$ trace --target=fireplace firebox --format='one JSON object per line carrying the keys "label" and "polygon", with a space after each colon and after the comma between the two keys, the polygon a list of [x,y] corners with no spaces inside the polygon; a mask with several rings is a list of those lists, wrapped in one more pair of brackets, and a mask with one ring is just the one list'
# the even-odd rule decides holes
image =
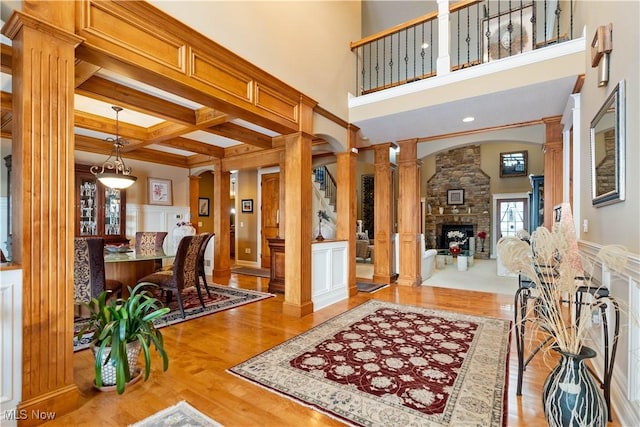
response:
{"label": "fireplace firebox", "polygon": [[469,250],[469,239],[474,238],[474,225],[470,224],[443,224],[441,234],[439,238],[439,248],[449,248],[449,243],[456,239],[452,239],[446,236],[451,231],[460,231],[467,236],[467,240],[461,247],[462,250]]}

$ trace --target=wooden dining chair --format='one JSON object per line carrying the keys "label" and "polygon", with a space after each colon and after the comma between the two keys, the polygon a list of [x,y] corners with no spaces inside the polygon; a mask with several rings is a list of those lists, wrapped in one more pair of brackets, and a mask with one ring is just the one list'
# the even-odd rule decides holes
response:
{"label": "wooden dining chair", "polygon": [[[208,286],[205,273],[205,262],[204,257],[207,245],[211,239],[214,235],[213,233],[203,233],[205,237],[202,242],[198,257],[198,275],[202,280],[203,284],[208,296],[211,296]],[[199,284],[199,278],[198,281]]]}
{"label": "wooden dining chair", "polygon": [[113,292],[118,297],[122,296],[123,285],[121,281],[110,279],[106,279],[105,273],[104,256],[104,238],[98,237],[76,237],[74,241],[74,303],[87,303],[93,298],[98,296],[101,292],[105,290]]}
{"label": "wooden dining chair", "polygon": [[179,244],[172,269],[159,271],[146,276],[138,280],[138,284],[145,283],[156,285],[162,290],[167,292],[167,306],[170,303],[172,294],[175,292],[178,304],[182,317],[185,318],[185,316],[181,292],[185,289],[192,287],[196,288],[201,304],[204,309],[205,305],[200,288],[198,285],[199,279],[199,269],[198,271],[200,249],[204,240],[208,238],[207,233],[193,236],[186,236],[182,238]]}

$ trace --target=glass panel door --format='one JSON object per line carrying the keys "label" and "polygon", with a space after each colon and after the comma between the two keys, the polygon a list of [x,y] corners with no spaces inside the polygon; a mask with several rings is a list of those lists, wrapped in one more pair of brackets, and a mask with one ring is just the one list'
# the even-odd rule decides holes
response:
{"label": "glass panel door", "polygon": [[498,225],[499,235],[497,236],[498,240],[502,237],[507,236],[515,236],[518,231],[528,229],[527,203],[527,199],[506,199],[498,201]]}
{"label": "glass panel door", "polygon": [[81,178],[78,180],[80,188],[80,236],[93,236],[97,235],[97,206],[96,202],[97,190],[97,183],[93,180]]}
{"label": "glass panel door", "polygon": [[105,235],[119,235],[121,227],[120,226],[121,220],[120,216],[121,210],[120,211],[121,200],[120,189],[105,188]]}

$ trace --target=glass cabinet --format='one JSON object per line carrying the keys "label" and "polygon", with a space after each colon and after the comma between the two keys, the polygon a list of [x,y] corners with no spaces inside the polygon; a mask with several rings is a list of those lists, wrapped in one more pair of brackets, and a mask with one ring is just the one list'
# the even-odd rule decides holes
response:
{"label": "glass cabinet", "polygon": [[530,219],[529,224],[529,232],[531,233],[541,226],[544,226],[544,175],[530,175],[529,177],[531,182],[532,190],[529,194]]}
{"label": "glass cabinet", "polygon": [[76,208],[75,235],[79,237],[86,236],[96,236],[103,237],[106,243],[129,243],[125,233],[126,195],[124,190],[113,189],[103,186],[90,171],[90,166],[84,165],[76,165],[75,175],[76,181]]}

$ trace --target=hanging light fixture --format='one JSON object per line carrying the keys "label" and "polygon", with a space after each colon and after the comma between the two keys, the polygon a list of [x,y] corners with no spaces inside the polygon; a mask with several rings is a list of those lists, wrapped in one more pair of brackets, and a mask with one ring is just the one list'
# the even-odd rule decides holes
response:
{"label": "hanging light fixture", "polygon": [[113,144],[113,149],[110,155],[105,162],[101,166],[93,165],[90,170],[102,184],[109,188],[122,189],[126,188],[132,185],[138,179],[131,175],[131,168],[126,166],[120,152],[126,141],[119,137],[119,124],[118,115],[122,108],[113,105],[112,108],[116,113],[116,134],[115,138],[106,138],[106,141]]}

